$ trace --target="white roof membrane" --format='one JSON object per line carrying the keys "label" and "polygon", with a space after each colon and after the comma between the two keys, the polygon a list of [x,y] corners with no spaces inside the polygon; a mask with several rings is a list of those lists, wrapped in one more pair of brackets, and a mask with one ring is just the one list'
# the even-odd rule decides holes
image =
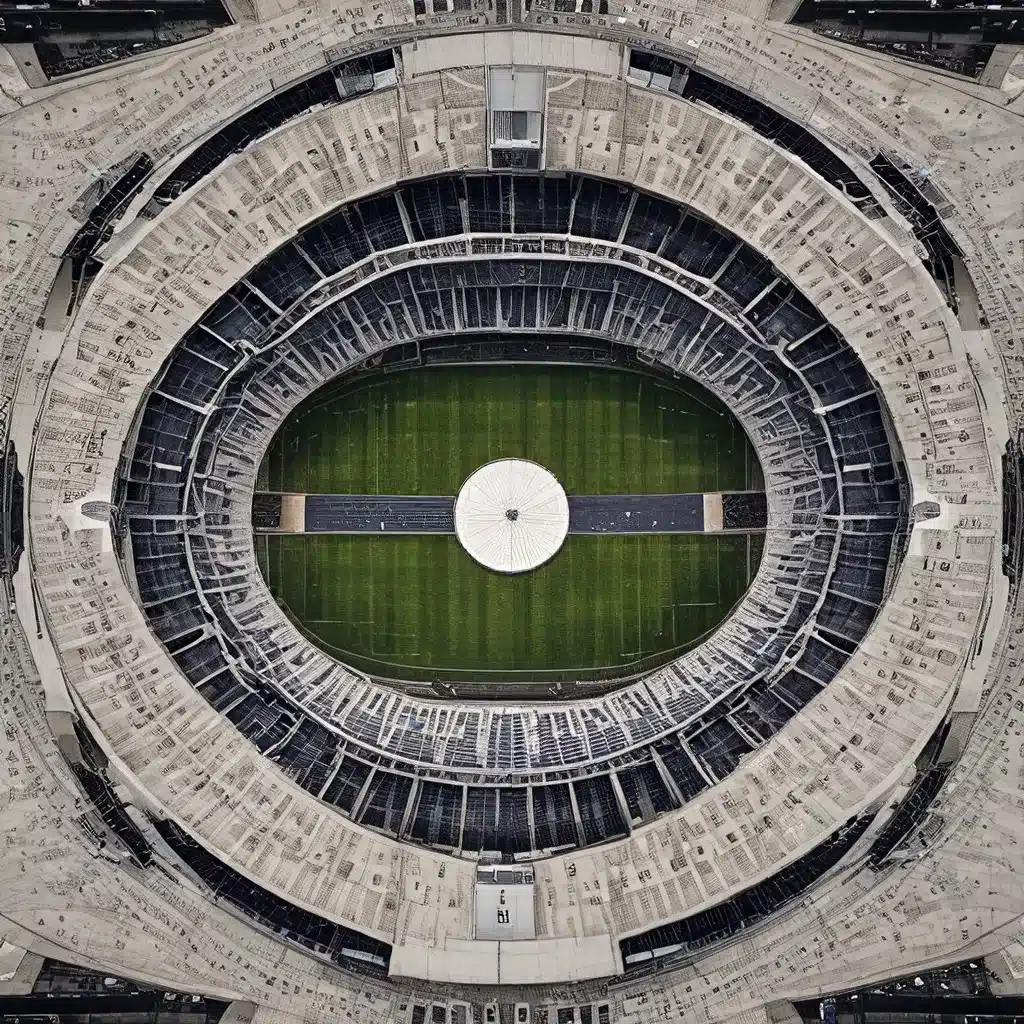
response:
{"label": "white roof membrane", "polygon": [[569,510],[565,492],[554,475],[538,464],[523,459],[502,459],[484,465],[469,476],[460,490],[455,503],[455,530],[461,544],[474,560],[491,570],[504,573],[520,573],[536,568],[549,560],[560,548],[568,532]]}

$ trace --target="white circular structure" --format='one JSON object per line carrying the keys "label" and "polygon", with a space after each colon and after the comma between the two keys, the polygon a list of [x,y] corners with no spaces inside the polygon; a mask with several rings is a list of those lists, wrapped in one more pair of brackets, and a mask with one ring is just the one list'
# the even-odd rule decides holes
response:
{"label": "white circular structure", "polygon": [[455,501],[455,531],[461,544],[474,560],[492,571],[513,574],[534,569],[547,561],[559,550],[568,532],[569,512],[565,491],[552,473],[534,462],[520,459],[503,459],[488,463],[473,472],[464,483]]}

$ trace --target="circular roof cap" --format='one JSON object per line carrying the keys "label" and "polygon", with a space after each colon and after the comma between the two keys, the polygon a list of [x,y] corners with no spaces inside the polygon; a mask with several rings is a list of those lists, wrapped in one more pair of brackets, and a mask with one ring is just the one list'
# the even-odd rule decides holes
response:
{"label": "circular roof cap", "polygon": [[536,568],[549,560],[559,550],[568,532],[569,512],[566,494],[556,477],[545,468],[531,461],[519,459],[502,459],[485,464],[467,478],[457,496],[454,511],[456,535],[464,548],[473,559],[487,568],[501,573],[520,573]]}

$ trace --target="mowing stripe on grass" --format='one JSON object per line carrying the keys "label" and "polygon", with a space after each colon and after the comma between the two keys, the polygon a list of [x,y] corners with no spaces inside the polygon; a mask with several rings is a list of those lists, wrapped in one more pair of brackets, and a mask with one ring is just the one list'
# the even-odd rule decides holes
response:
{"label": "mowing stripe on grass", "polygon": [[[730,535],[572,535],[550,563],[524,575],[506,576],[484,570],[449,536],[349,536],[309,534],[267,537],[259,562],[277,599],[306,633],[339,658],[371,673],[399,678],[515,678],[520,672],[552,680],[641,671],[680,653],[714,629],[742,595],[759,561],[762,538]],[[616,369],[547,366],[468,366],[401,372],[337,386],[302,405],[274,441],[262,472],[273,488],[302,493],[453,495],[470,472],[496,457],[530,458],[552,470],[571,494],[677,493],[744,489],[758,470],[745,435],[732,416],[707,392],[692,383],[670,384]]]}

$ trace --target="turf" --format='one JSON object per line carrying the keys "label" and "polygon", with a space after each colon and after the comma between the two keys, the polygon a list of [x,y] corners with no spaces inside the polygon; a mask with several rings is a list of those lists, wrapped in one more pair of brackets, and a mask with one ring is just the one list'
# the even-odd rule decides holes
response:
{"label": "turf", "polygon": [[749,444],[737,421],[709,392],[691,383],[665,388],[649,377],[622,371],[561,366],[470,367],[410,371],[370,378],[362,386],[319,397],[296,411],[272,446],[268,462],[269,489],[305,493],[414,494],[456,494],[464,479],[481,464],[497,458],[524,457],[540,463],[556,475],[569,493],[673,493],[744,489],[748,478]]}
{"label": "turf", "polygon": [[[746,590],[761,545],[733,535],[570,536],[552,562],[530,573],[511,577],[489,572],[473,562],[453,537],[298,535],[261,538],[259,552],[272,591],[296,622],[327,651],[367,672],[393,677],[510,679],[521,672],[546,679],[608,676],[648,668],[693,645],[717,625]],[[761,483],[743,430],[723,407],[697,385],[667,386],[629,372],[575,367],[506,366],[432,369],[381,376],[319,396],[296,411],[272,446],[260,476],[271,489],[310,493],[455,494],[469,472],[495,457],[527,457],[552,469],[571,493],[646,493],[741,489]]]}

